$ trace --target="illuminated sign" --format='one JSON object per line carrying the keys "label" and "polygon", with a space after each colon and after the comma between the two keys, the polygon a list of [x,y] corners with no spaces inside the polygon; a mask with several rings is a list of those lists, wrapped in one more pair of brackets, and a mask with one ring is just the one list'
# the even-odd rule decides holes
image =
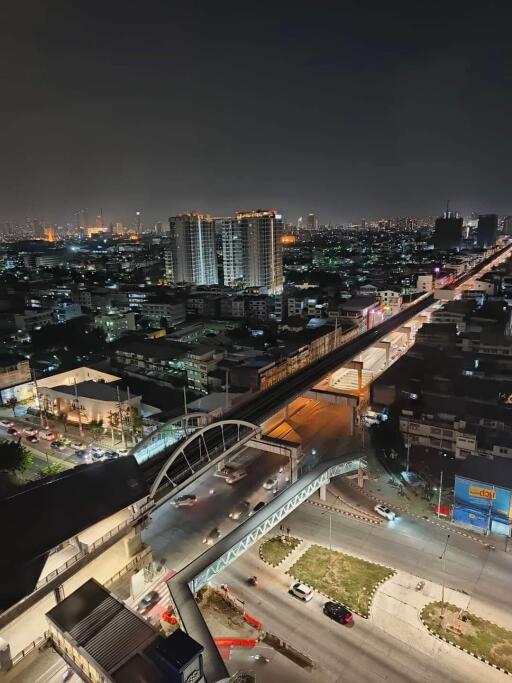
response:
{"label": "illuminated sign", "polygon": [[469,486],[469,495],[472,497],[482,498],[490,500],[496,500],[496,492],[493,490],[481,487],[473,486]]}

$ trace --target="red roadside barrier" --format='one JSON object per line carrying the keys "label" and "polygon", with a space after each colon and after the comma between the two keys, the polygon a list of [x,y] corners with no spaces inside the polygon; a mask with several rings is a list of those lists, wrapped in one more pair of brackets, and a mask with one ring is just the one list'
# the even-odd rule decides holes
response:
{"label": "red roadside barrier", "polygon": [[250,615],[246,613],[244,615],[244,619],[247,623],[261,631],[262,628],[262,623]]}
{"label": "red roadside barrier", "polygon": [[225,638],[216,638],[215,641],[216,646],[220,648],[229,646],[238,647],[255,647],[258,641],[255,639],[231,638],[227,637]]}

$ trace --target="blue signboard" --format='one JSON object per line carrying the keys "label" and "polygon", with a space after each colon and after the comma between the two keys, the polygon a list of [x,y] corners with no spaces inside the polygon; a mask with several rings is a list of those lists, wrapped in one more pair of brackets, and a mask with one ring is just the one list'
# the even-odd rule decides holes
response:
{"label": "blue signboard", "polygon": [[507,524],[512,521],[511,500],[511,490],[501,488],[456,476],[454,489],[455,507],[483,514],[488,521],[490,516],[490,518]]}
{"label": "blue signboard", "polygon": [[488,529],[488,515],[482,511],[478,511],[462,507],[455,505],[453,509],[453,521],[482,529]]}

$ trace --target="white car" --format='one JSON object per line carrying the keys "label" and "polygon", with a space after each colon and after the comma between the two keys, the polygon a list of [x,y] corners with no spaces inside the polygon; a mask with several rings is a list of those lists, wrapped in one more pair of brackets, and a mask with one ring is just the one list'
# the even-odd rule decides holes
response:
{"label": "white car", "polygon": [[313,597],[314,594],[312,589],[304,584],[299,582],[292,584],[289,590],[290,594],[306,602],[310,601]]}
{"label": "white car", "polygon": [[171,500],[171,504],[176,507],[183,507],[192,506],[196,504],[197,500],[197,496],[192,494],[190,495],[184,495],[177,498],[173,500]]}
{"label": "white car", "polygon": [[264,482],[263,487],[266,490],[270,490],[274,489],[277,485],[278,481],[276,477],[271,477]]}
{"label": "white car", "polygon": [[35,436],[38,434],[38,430],[36,428],[30,427],[26,427],[23,429],[23,433],[28,436]]}
{"label": "white car", "polygon": [[388,507],[382,504],[378,504],[373,508],[376,513],[390,521],[393,521],[396,517],[396,513],[388,508]]}
{"label": "white car", "polygon": [[12,421],[4,419],[3,419],[1,420],[0,421],[0,426],[7,428],[15,426],[14,425],[14,423]]}

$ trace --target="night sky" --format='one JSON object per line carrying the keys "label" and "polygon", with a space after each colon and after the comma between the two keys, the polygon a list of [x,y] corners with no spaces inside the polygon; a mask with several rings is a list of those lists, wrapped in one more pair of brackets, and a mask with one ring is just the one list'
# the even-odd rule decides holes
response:
{"label": "night sky", "polygon": [[238,208],[279,207],[291,221],[313,210],[323,222],[409,214],[436,215],[450,198],[453,209],[512,213],[512,1],[493,2],[413,2],[248,2],[140,1],[18,0],[1,4],[0,13],[0,221],[31,216],[58,222],[72,221],[75,209],[87,207],[93,217],[102,206],[106,219],[133,222],[135,210],[140,209],[147,224],[181,211],[198,210],[225,216]]}

